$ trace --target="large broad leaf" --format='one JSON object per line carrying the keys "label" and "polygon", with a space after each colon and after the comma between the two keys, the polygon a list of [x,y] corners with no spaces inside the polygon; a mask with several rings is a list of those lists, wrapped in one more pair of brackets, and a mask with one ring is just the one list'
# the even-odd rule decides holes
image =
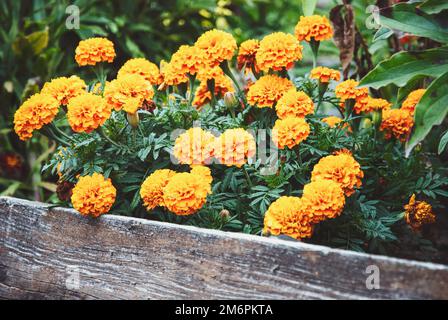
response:
{"label": "large broad leaf", "polygon": [[430,15],[415,7],[415,4],[400,3],[390,8],[390,10],[385,10],[381,12],[380,20],[380,24],[391,29],[398,30],[418,36],[425,37],[444,43],[448,43],[448,29],[444,28]]}
{"label": "large broad leaf", "polygon": [[302,0],[302,9],[305,16],[309,16],[313,14],[317,3],[317,0]]}
{"label": "large broad leaf", "polygon": [[415,122],[412,135],[406,146],[406,156],[408,156],[414,147],[425,138],[433,126],[441,124],[448,112],[448,72],[447,72],[432,82],[417,105],[415,111]]}
{"label": "large broad leaf", "polygon": [[400,52],[385,60],[380,63],[362,79],[360,85],[370,86],[375,89],[391,84],[395,84],[399,87],[405,86],[408,81],[418,76],[426,76],[437,77],[448,71],[448,46],[417,52]]}
{"label": "large broad leaf", "polygon": [[435,14],[439,13],[443,10],[444,10],[448,9],[448,1],[446,0],[428,0],[417,7],[428,14]]}

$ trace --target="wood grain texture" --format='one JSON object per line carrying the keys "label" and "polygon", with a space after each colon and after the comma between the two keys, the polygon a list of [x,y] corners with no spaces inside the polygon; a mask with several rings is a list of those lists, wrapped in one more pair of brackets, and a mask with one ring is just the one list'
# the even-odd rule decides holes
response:
{"label": "wood grain texture", "polygon": [[[358,253],[289,241],[183,226],[140,219],[108,215],[95,219],[85,218],[72,210],[60,208],[49,208],[44,204],[0,196],[0,298],[7,299],[371,299],[411,299],[415,298],[432,299],[448,299],[448,266],[411,261]],[[366,289],[366,267],[374,264],[380,269],[380,290],[370,290]],[[75,289],[67,285],[71,272],[79,269],[80,287]]]}

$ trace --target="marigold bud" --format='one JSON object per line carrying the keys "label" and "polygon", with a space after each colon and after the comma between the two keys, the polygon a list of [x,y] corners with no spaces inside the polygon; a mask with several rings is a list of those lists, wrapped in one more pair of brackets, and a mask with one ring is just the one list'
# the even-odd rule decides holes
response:
{"label": "marigold bud", "polygon": [[236,106],[237,102],[237,100],[234,94],[235,93],[230,92],[226,92],[224,95],[224,102],[226,107],[230,109]]}

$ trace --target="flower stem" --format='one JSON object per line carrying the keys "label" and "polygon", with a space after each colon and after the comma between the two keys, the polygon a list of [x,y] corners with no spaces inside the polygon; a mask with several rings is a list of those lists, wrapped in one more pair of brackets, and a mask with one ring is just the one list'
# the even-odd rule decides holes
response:
{"label": "flower stem", "polygon": [[249,175],[247,171],[244,166],[243,164],[242,169],[242,170],[245,176],[247,182],[250,189],[252,189],[253,185]]}
{"label": "flower stem", "polygon": [[117,147],[117,148],[121,148],[121,145],[120,145],[108,137],[105,133],[102,127],[99,127],[97,130],[97,131],[100,135],[101,136],[104,138],[113,145]]}
{"label": "flower stem", "polygon": [[195,75],[188,75],[189,79],[189,99],[188,103],[190,107],[191,106],[194,99],[194,89]]}

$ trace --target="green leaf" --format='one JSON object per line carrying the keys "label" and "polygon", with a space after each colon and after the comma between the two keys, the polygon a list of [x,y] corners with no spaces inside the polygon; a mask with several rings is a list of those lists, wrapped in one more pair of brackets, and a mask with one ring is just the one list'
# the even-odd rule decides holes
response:
{"label": "green leaf", "polygon": [[428,14],[436,14],[444,10],[448,9],[448,2],[445,0],[428,0],[418,6],[418,8]]}
{"label": "green leaf", "polygon": [[313,14],[317,3],[317,0],[302,0],[302,9],[305,16],[309,16]]}
{"label": "green leaf", "polygon": [[444,28],[431,16],[427,14],[415,7],[415,4],[400,3],[394,6],[389,10],[384,10],[384,14],[380,15],[380,23],[383,27],[387,27],[391,29],[398,30],[418,36],[425,37],[444,43],[448,43],[448,30]]}
{"label": "green leaf", "polygon": [[438,154],[440,155],[445,150],[446,146],[448,143],[448,131],[446,131],[444,135],[442,137],[439,143],[438,150]]}
{"label": "green leaf", "polygon": [[409,81],[417,76],[424,76],[437,77],[448,71],[448,46],[417,52],[410,51],[408,52],[400,52],[391,56],[390,58],[381,62],[361,80],[360,85],[367,86],[377,89],[390,84],[394,84],[400,87],[405,86]]}
{"label": "green leaf", "polygon": [[414,147],[425,138],[433,126],[441,124],[448,112],[448,72],[447,72],[432,82],[417,105],[415,111],[415,120],[414,129],[411,138],[407,143],[405,152],[407,157]]}
{"label": "green leaf", "polygon": [[393,30],[389,29],[390,28],[381,27],[375,34],[372,41],[375,42],[381,40],[385,40],[389,38],[390,36],[394,34]]}

